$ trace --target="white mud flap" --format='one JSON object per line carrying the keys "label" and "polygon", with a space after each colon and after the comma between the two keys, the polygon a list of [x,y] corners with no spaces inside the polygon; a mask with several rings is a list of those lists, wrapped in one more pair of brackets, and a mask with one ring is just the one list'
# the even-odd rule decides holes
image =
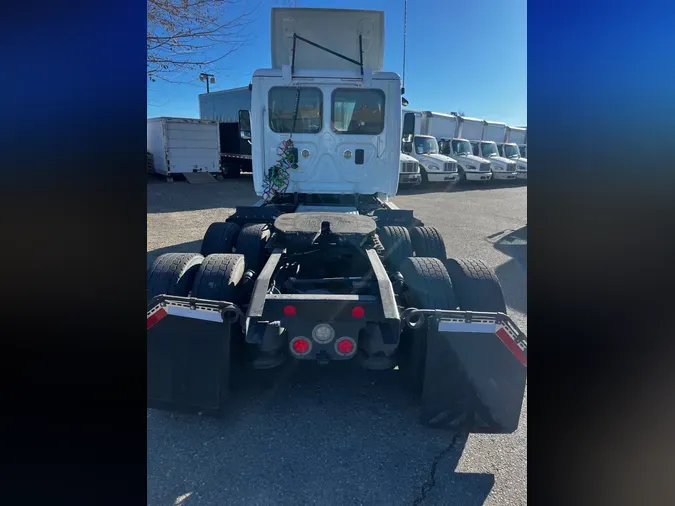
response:
{"label": "white mud flap", "polygon": [[147,407],[166,410],[189,412],[217,413],[221,409],[229,388],[231,320],[234,313],[225,313],[219,308],[222,304],[216,303],[196,305],[187,298],[162,297],[154,298],[147,315]]}
{"label": "white mud flap", "polygon": [[430,311],[428,316],[425,372],[421,403],[423,421],[430,425],[477,433],[512,433],[518,426],[525,392],[527,372],[527,349],[526,338],[506,315],[499,313],[475,313],[460,311]]}

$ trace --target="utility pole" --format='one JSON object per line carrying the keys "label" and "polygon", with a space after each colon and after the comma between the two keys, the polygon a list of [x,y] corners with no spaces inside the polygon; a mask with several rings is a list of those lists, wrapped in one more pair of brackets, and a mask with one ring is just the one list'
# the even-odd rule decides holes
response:
{"label": "utility pole", "polygon": [[200,77],[200,81],[206,82],[206,92],[210,94],[210,90],[209,83],[213,84],[217,81],[215,81],[215,76],[211,74],[205,73],[201,73],[199,77]]}

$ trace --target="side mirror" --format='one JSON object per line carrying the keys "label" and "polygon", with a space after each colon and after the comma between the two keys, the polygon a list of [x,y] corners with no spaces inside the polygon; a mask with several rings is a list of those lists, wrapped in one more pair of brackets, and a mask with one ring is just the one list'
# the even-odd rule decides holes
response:
{"label": "side mirror", "polygon": [[402,104],[404,107],[408,106],[409,102],[408,101],[405,97],[402,97]]}

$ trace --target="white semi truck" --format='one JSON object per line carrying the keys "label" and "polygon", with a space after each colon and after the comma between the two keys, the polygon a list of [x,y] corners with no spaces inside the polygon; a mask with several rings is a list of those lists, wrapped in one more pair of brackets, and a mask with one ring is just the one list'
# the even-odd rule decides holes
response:
{"label": "white semi truck", "polygon": [[421,131],[425,134],[435,137],[439,145],[439,149],[441,154],[451,157],[457,161],[458,165],[459,180],[483,181],[487,183],[491,178],[491,171],[490,162],[483,158],[473,155],[470,143],[459,135],[461,123],[456,115],[446,114],[428,111],[424,111],[420,121]]}
{"label": "white semi truck", "polygon": [[[513,161],[503,157],[499,153],[496,142],[486,138],[496,135],[496,125],[504,125],[493,122],[489,122],[478,119],[459,116],[461,132],[462,136],[470,141],[475,155],[489,160],[494,180],[515,180],[517,176],[516,171],[517,164]],[[503,142],[503,133],[500,141]]]}
{"label": "white semi truck", "polygon": [[402,134],[401,151],[415,158],[419,162],[422,182],[444,182],[452,184],[457,182],[459,178],[457,161],[451,157],[441,154],[436,138],[423,131],[424,125],[424,119],[423,112],[405,109],[402,113]]}
{"label": "white semi truck", "polygon": [[439,230],[425,225],[409,210],[400,209],[387,199],[396,193],[399,178],[402,90],[399,75],[382,71],[384,15],[382,11],[276,8],[272,10],[272,69],[257,70],[253,75],[251,109],[254,187],[261,200],[253,205],[236,207],[235,213],[207,228],[199,253],[167,253],[159,256],[147,272],[147,404],[150,408],[218,415],[228,408],[229,380],[239,366],[266,370],[293,361],[311,361],[320,365],[350,360],[370,370],[398,370],[402,380],[420,400],[420,421],[429,426],[467,432],[510,433],[518,427],[526,383],[527,339],[507,314],[503,294],[494,271],[480,260],[448,258]]}

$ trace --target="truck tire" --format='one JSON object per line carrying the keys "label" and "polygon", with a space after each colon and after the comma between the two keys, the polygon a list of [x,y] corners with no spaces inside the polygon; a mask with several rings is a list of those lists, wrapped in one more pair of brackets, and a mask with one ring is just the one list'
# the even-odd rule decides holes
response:
{"label": "truck tire", "polygon": [[413,228],[410,234],[412,245],[417,257],[425,257],[436,258],[440,260],[446,260],[446,248],[443,239],[439,231],[435,227],[426,226],[422,227],[417,227]]}
{"label": "truck tire", "polygon": [[428,176],[425,167],[420,164],[421,184],[426,185],[429,183]]}
{"label": "truck tire", "polygon": [[459,306],[462,310],[473,311],[498,312],[506,313],[506,307],[501,285],[493,269],[486,265],[482,260],[474,259],[447,259],[444,264],[452,281]]}
{"label": "truck tire", "polygon": [[462,166],[458,166],[459,175],[458,180],[459,183],[466,183],[467,179],[466,174],[463,167]]}
{"label": "truck tire", "polygon": [[204,259],[201,254],[193,253],[165,253],[156,258],[147,273],[147,284],[146,288],[148,301],[158,295],[163,295],[188,296],[196,273]]}
{"label": "truck tire", "polygon": [[384,261],[391,269],[397,269],[404,259],[413,256],[413,250],[410,236],[408,230],[402,226],[384,226],[378,230],[378,236],[384,249]]}
{"label": "truck tire", "polygon": [[266,255],[265,247],[270,235],[270,230],[268,224],[246,224],[241,229],[237,240],[235,249],[236,253],[244,255],[246,270],[252,270],[259,274],[264,264]]}
{"label": "truck tire", "polygon": [[197,298],[237,303],[237,292],[239,283],[243,276],[245,268],[244,256],[239,254],[212,254],[205,258],[196,274],[193,285],[192,292],[192,296]]}
{"label": "truck tire", "polygon": [[[403,276],[405,285],[404,301],[408,307],[414,307],[420,309],[437,309],[446,310],[455,309],[457,305],[451,280],[442,262],[435,258],[412,257],[404,259],[400,265],[400,271]],[[426,350],[426,325],[417,330],[405,329],[402,337],[399,352],[399,366],[415,393],[420,393],[423,385]]]}
{"label": "truck tire", "polygon": [[207,230],[202,241],[201,248],[201,254],[205,257],[214,254],[224,254],[231,253],[236,242],[240,229],[238,225],[234,223],[220,222],[210,224]]}

